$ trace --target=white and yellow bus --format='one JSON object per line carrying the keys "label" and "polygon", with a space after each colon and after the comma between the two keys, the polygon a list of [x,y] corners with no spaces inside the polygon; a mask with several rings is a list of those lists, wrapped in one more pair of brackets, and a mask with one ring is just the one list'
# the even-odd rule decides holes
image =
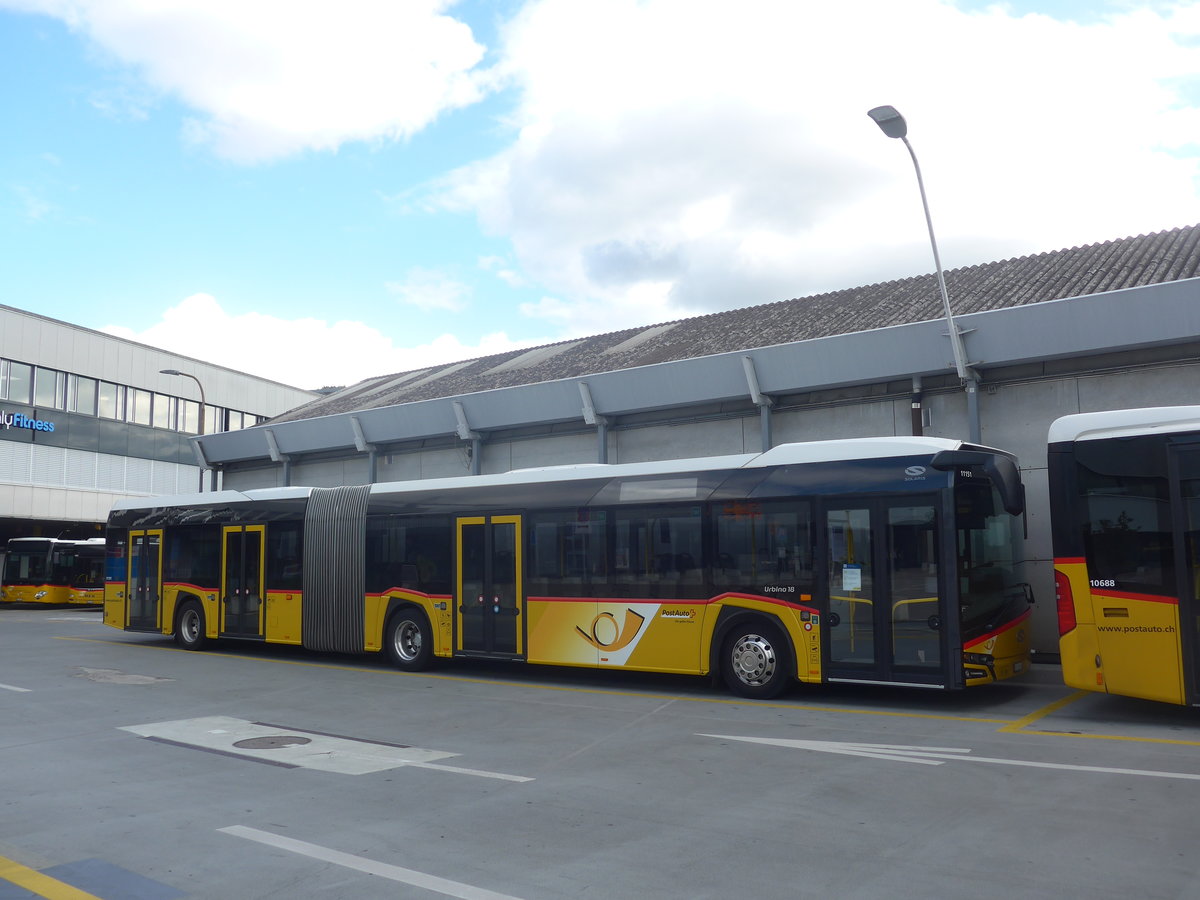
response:
{"label": "white and yellow bus", "polygon": [[37,537],[11,538],[6,545],[3,570],[0,574],[0,602],[15,603],[69,604],[99,605],[103,600],[106,539],[73,540]]}
{"label": "white and yellow bus", "polygon": [[781,445],[761,454],[614,465],[590,464],[465,477],[332,488],[288,487],[121,501],[109,516],[105,623],[127,631],[172,634],[185,649],[225,638],[293,644],[320,651],[386,653],[401,669],[420,670],[439,657],[486,657],[565,666],[607,667],[719,677],[738,695],[772,697],[792,681],[901,684],[948,690],[996,681],[1024,672],[1029,664],[1028,593],[1019,569],[1024,496],[1015,459],[1003,452],[942,439],[896,437]]}
{"label": "white and yellow bus", "polygon": [[1048,437],[1048,464],[1061,656],[1065,683],[1083,689],[1189,705],[1200,703],[1200,407],[1166,407],[1098,412],[1061,417],[1052,424]]}

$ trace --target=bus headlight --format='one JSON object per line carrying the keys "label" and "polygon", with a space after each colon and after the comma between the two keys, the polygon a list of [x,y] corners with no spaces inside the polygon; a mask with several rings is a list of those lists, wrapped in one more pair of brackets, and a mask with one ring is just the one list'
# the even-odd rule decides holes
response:
{"label": "bus headlight", "polygon": [[987,667],[991,667],[994,663],[994,656],[987,654],[964,653],[964,662],[974,665],[979,665]]}

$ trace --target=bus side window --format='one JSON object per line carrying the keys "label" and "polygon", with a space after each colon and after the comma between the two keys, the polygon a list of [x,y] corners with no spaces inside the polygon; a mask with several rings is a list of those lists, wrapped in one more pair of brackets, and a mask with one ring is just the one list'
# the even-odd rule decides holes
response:
{"label": "bus side window", "polygon": [[298,522],[282,522],[269,525],[266,533],[267,587],[271,590],[285,590],[298,591],[302,589],[302,525]]}

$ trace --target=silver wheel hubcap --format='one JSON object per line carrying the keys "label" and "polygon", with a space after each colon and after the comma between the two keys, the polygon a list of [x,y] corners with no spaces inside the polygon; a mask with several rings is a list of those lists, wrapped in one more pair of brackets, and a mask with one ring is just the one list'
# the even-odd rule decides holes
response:
{"label": "silver wheel hubcap", "polygon": [[188,643],[193,643],[197,639],[199,632],[199,615],[193,610],[187,610],[183,615],[181,622],[181,629],[184,639]]}
{"label": "silver wheel hubcap", "polygon": [[420,629],[413,621],[407,620],[399,624],[394,633],[394,646],[398,657],[406,661],[413,661],[419,654],[422,647],[422,638]]}
{"label": "silver wheel hubcap", "polygon": [[768,682],[775,673],[777,662],[776,654],[770,642],[765,638],[756,634],[748,634],[739,638],[732,648],[731,661],[733,670],[739,680],[747,685],[758,686]]}

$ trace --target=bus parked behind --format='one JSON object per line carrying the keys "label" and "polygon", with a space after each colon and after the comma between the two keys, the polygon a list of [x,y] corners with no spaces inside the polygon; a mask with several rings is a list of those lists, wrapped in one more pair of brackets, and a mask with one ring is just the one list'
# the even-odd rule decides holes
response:
{"label": "bus parked behind", "polygon": [[11,538],[7,543],[3,571],[0,577],[0,602],[23,603],[99,605],[103,601],[105,539],[76,540],[37,537]]}
{"label": "bus parked behind", "polygon": [[1163,407],[1077,414],[1060,418],[1051,425],[1048,437],[1048,467],[1061,659],[1065,683],[1081,689],[1189,705],[1200,703],[1200,407]]}

